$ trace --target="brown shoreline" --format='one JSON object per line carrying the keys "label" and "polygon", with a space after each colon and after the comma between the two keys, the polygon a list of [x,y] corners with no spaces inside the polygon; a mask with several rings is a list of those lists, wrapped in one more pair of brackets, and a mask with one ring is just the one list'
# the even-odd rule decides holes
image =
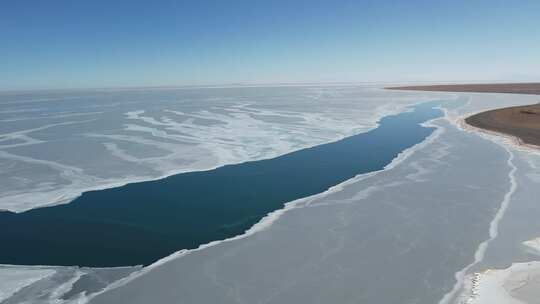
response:
{"label": "brown shoreline", "polygon": [[508,108],[497,109],[483,112],[467,117],[464,121],[468,124],[475,127],[518,137],[522,143],[540,147],[540,104],[535,104],[536,105],[510,107]]}
{"label": "brown shoreline", "polygon": [[396,90],[404,90],[427,91],[459,92],[486,93],[499,93],[522,94],[527,94],[540,95],[540,83],[498,83],[496,84],[456,84],[434,85],[421,85],[409,86],[387,87],[385,89]]}
{"label": "brown shoreline", "polygon": [[[535,146],[540,148],[540,103],[532,105],[510,107],[491,110],[475,114],[466,118],[465,122],[471,126],[516,137],[525,144]],[[540,95],[540,83],[505,83],[503,84],[467,84],[445,85],[412,86],[398,87],[390,87],[385,89],[398,90],[440,91],[447,92],[460,92],[493,93],[530,94]]]}

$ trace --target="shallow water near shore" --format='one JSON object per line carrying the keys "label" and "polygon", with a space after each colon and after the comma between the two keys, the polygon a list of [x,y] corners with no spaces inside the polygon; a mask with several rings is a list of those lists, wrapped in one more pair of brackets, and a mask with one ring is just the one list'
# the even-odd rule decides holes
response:
{"label": "shallow water near shore", "polygon": [[419,124],[440,116],[443,112],[433,108],[438,103],[425,103],[414,107],[411,111],[384,117],[376,129],[327,144],[301,150],[271,159],[224,166],[213,170],[179,174],[161,180],[129,184],[118,188],[87,192],[69,204],[40,208],[20,213],[0,212],[0,223],[11,229],[0,231],[0,241],[11,245],[0,253],[0,263],[12,264],[43,265],[114,266],[149,264],[178,250],[198,247],[199,245],[241,234],[268,213],[282,207],[287,202],[322,192],[330,187],[360,174],[382,169],[404,150],[424,140],[434,129]]}

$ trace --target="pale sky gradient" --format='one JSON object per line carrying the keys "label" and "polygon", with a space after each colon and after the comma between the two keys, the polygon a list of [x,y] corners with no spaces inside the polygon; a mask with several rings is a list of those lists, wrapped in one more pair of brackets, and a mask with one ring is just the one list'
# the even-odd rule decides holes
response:
{"label": "pale sky gradient", "polygon": [[475,80],[540,81],[540,1],[475,1],[467,0],[445,1],[316,1],[271,0],[211,1],[72,1],[66,0],[44,1],[3,1],[0,8],[0,90],[43,88],[60,88],[250,83],[355,81],[362,82],[393,81],[464,81]]}

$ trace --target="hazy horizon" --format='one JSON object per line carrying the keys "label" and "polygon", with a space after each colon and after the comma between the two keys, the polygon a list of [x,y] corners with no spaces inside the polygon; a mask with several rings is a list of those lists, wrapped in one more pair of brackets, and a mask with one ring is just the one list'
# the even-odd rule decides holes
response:
{"label": "hazy horizon", "polygon": [[0,52],[0,91],[48,89],[104,88],[246,84],[362,82],[376,83],[389,82],[530,81],[540,80],[540,30],[535,22],[540,5],[538,1],[454,1],[450,3],[437,3],[426,1],[299,1],[273,1],[269,3],[202,1],[196,2],[160,1],[149,4],[143,1],[128,1],[77,3],[63,0],[53,2],[27,1],[4,4],[0,14],[0,38],[4,42]]}
{"label": "hazy horizon", "polygon": [[140,90],[144,91],[159,90],[205,89],[249,88],[296,87],[315,87],[322,86],[327,87],[338,86],[379,86],[383,88],[394,86],[423,85],[430,85],[447,84],[451,85],[456,84],[483,84],[526,83],[540,83],[540,78],[537,80],[533,79],[529,80],[511,79],[489,80],[450,80],[428,81],[345,81],[323,82],[272,82],[250,83],[218,83],[196,84],[168,84],[164,85],[114,86],[108,86],[96,87],[92,86],[66,87],[49,87],[27,88],[0,89],[0,94],[13,94],[29,92],[45,92],[94,91],[135,91]]}

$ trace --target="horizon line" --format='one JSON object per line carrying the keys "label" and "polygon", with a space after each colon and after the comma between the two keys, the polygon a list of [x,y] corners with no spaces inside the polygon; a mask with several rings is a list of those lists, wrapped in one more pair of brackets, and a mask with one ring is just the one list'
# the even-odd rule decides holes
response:
{"label": "horizon line", "polygon": [[315,82],[307,81],[267,82],[255,82],[251,83],[247,82],[218,83],[212,84],[172,84],[168,85],[116,86],[90,87],[50,88],[7,89],[0,89],[0,94],[10,94],[34,92],[55,92],[78,91],[125,91],[148,90],[164,90],[187,89],[215,89],[222,88],[277,87],[295,87],[323,85],[328,86],[353,85],[375,85],[377,84],[386,85],[390,84],[395,85],[420,84],[468,84],[466,83],[477,84],[508,83],[531,83],[540,82],[540,80],[536,81],[489,80],[443,80],[431,81],[420,80],[416,81],[331,81]]}

